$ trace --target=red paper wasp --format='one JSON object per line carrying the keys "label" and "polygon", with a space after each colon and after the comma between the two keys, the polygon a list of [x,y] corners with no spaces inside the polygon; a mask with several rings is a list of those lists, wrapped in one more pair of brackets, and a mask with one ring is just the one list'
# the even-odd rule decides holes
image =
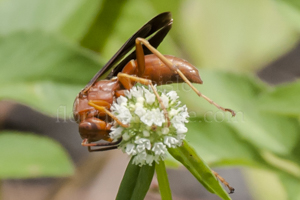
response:
{"label": "red paper wasp", "polygon": [[[125,90],[129,89],[137,82],[152,87],[154,91],[153,84],[160,85],[177,82],[186,82],[196,93],[221,110],[231,112],[234,117],[234,111],[230,109],[226,109],[218,105],[198,91],[191,83],[195,83],[202,84],[202,81],[196,68],[185,60],[171,56],[163,55],[155,48],[160,44],[171,28],[173,21],[169,12],[165,12],[158,15],[152,19],[139,29],[120,49],[96,75],[91,80],[78,95],[75,100],[73,110],[75,119],[78,121],[80,134],[83,140],[82,145],[88,147],[89,151],[103,151],[117,148],[119,141],[113,143],[109,135],[113,120],[122,126],[127,126],[119,121],[115,116],[110,113],[110,107],[114,99],[124,94]],[[168,114],[165,109],[159,96],[156,91],[156,96],[161,103],[161,106],[165,112],[165,116],[168,122]],[[97,80],[112,70],[104,80]],[[135,50],[124,58],[123,57],[131,51],[135,46]],[[100,140],[104,140],[108,143],[96,143]],[[101,146],[95,150],[90,147]]]}

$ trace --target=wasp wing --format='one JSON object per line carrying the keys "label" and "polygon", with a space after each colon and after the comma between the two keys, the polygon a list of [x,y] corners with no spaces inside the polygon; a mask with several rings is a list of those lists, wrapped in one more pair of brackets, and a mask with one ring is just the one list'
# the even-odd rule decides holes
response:
{"label": "wasp wing", "polygon": [[[81,92],[86,92],[100,77],[108,71],[115,65],[117,66],[112,70],[112,72],[105,78],[109,79],[117,75],[130,60],[136,58],[135,50],[127,56],[117,65],[115,64],[119,61],[127,54],[132,50],[135,45],[135,41],[137,37],[146,38],[153,34],[153,36],[148,39],[151,45],[157,48],[167,34],[171,28],[172,23],[171,12],[165,12],[160,14],[153,18],[149,21],[136,32],[132,37],[128,39],[125,43],[117,52],[105,65],[102,69],[95,74],[95,75],[85,87]],[[144,48],[145,55],[152,53],[148,49]]]}

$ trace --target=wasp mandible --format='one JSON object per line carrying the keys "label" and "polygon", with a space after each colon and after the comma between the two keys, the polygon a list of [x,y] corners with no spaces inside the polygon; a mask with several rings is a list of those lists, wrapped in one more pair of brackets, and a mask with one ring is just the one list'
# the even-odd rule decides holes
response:
{"label": "wasp mandible", "polygon": [[[193,65],[182,59],[167,55],[163,55],[155,48],[160,44],[171,28],[173,22],[170,11],[158,15],[152,19],[139,29],[120,49],[96,75],[91,80],[80,92],[75,99],[73,111],[74,117],[79,124],[79,131],[83,140],[82,145],[87,146],[89,151],[103,151],[117,148],[120,141],[113,142],[109,135],[110,131],[114,121],[120,125],[126,127],[127,125],[122,123],[110,112],[110,108],[114,100],[132,87],[137,83],[150,86],[158,99],[163,110],[167,122],[170,123],[167,112],[158,93],[156,91],[153,85],[161,85],[173,83],[180,83],[185,82],[201,97],[221,110],[231,112],[232,116],[236,115],[234,111],[220,106],[204,95],[194,87],[191,83],[203,84],[198,71]],[[97,141],[102,140],[108,141],[105,143]],[[130,52],[135,46],[135,51]],[[105,77],[105,80],[98,80],[102,78]],[[91,148],[97,146],[101,148]]]}

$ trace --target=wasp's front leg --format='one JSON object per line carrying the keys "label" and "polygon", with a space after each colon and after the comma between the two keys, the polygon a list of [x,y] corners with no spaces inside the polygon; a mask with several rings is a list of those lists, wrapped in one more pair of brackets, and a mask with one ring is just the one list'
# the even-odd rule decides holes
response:
{"label": "wasp's front leg", "polygon": [[107,109],[96,101],[95,101],[92,100],[87,103],[91,106],[92,106],[100,112],[104,112],[117,122],[119,125],[126,128],[130,126],[126,124],[124,124],[114,115]]}

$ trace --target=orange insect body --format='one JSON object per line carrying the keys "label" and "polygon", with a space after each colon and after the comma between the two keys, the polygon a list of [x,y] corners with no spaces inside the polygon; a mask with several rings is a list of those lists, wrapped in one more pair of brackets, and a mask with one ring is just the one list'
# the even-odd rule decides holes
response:
{"label": "orange insect body", "polygon": [[[171,56],[163,55],[155,48],[160,44],[171,28],[172,22],[171,14],[167,12],[155,17],[148,22],[131,37],[97,74],[91,80],[78,95],[75,100],[73,109],[74,117],[79,124],[79,131],[83,140],[82,145],[87,146],[90,151],[102,151],[116,148],[121,140],[113,142],[109,136],[110,130],[114,121],[125,128],[129,126],[124,124],[110,112],[110,108],[114,100],[121,95],[124,95],[125,91],[131,89],[137,82],[151,87],[164,113],[168,126],[170,125],[170,120],[166,109],[162,101],[153,84],[160,85],[185,82],[200,96],[223,111],[230,111],[234,117],[235,113],[230,109],[226,109],[220,106],[198,91],[191,83],[195,83],[202,84],[202,81],[196,68],[185,60]],[[111,68],[113,68],[112,72],[103,80],[97,80]],[[125,57],[133,47],[136,47],[135,51]],[[93,143],[99,140],[103,140],[108,141],[105,143]],[[90,149],[94,146],[101,146],[97,149]],[[148,37],[151,37],[147,40],[144,40]]]}
{"label": "orange insect body", "polygon": [[[105,112],[101,112],[88,104],[88,102],[92,100],[109,109],[114,100],[121,95],[124,95],[124,90],[127,90],[117,77],[110,80],[102,80],[98,81],[85,93],[79,93],[74,103],[74,116],[77,121],[79,121],[79,131],[82,139],[88,139],[88,142],[94,142],[102,139],[111,142],[109,135],[112,120]],[[185,82],[182,78],[176,74],[168,67],[155,55],[145,55],[145,66],[144,73],[139,77],[149,79],[155,84],[160,85]],[[164,56],[172,62],[174,66],[178,67],[189,80],[194,83],[202,83],[197,69],[192,65],[186,61],[172,56]],[[129,62],[124,68],[122,72],[130,75],[134,75],[138,74],[137,60]],[[128,83],[133,87],[130,80]]]}

